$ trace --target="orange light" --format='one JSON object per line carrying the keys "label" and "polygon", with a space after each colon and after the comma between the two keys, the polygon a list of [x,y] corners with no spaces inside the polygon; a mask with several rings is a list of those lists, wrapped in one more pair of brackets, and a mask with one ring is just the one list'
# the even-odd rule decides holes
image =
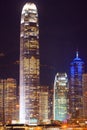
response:
{"label": "orange light", "polygon": [[36,127],[35,130],[42,130],[42,128],[40,127]]}
{"label": "orange light", "polygon": [[63,124],[65,125],[62,125],[62,128],[67,128],[67,124]]}

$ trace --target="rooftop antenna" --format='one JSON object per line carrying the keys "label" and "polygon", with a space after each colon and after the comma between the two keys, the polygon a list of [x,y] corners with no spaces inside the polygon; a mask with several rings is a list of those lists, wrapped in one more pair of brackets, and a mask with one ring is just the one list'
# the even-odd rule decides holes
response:
{"label": "rooftop antenna", "polygon": [[80,57],[79,56],[79,53],[77,48],[76,53],[76,58]]}

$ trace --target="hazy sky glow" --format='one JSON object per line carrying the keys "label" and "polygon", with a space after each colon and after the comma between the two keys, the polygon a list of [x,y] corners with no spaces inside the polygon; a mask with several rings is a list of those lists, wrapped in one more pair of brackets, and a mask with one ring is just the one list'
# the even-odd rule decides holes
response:
{"label": "hazy sky glow", "polygon": [[[77,48],[79,49],[79,53],[80,57],[84,60],[85,64],[87,61],[87,6],[86,2],[80,2],[72,1],[66,0],[68,1],[62,0],[61,2],[57,0],[35,0],[36,5],[37,4],[39,15],[40,35],[40,48],[41,64],[43,65],[52,67],[54,68],[51,68],[52,71],[56,71],[52,73],[63,72],[69,72],[69,67],[70,63],[73,59],[75,56],[75,52]],[[8,0],[10,1],[4,0],[0,0],[0,73],[1,73],[0,77],[4,77],[9,76],[18,77],[18,65],[14,63],[16,62],[14,61],[19,60],[19,55],[20,37],[20,22],[21,12],[23,5],[29,0]],[[31,1],[34,2],[34,0]]]}

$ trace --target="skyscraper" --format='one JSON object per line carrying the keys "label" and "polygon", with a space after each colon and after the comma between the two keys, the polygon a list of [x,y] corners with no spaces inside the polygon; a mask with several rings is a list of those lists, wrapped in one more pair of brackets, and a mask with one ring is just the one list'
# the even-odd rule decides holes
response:
{"label": "skyscraper", "polygon": [[16,80],[12,78],[7,78],[9,79],[0,79],[0,124],[2,122],[4,124],[8,123],[12,123],[12,120],[17,120],[15,113],[16,113],[17,98],[16,97],[16,86],[17,88]]}
{"label": "skyscraper", "polygon": [[70,99],[69,97],[70,101],[69,103],[70,105],[70,112],[72,116],[72,118],[75,118],[80,116],[80,117],[82,116],[83,108],[83,104],[82,97],[83,99],[82,92],[82,75],[84,72],[84,63],[80,57],[79,59],[78,51],[76,51],[76,58],[73,58],[75,59],[71,62],[70,67],[70,80],[69,91]]}
{"label": "skyscraper", "polygon": [[82,75],[82,82],[83,94],[83,117],[87,119],[87,73],[86,73]]}
{"label": "skyscraper", "polygon": [[65,73],[57,73],[55,77],[54,84],[54,98],[53,103],[54,101],[53,106],[53,112],[54,120],[65,121],[67,119],[68,107],[68,94],[67,96],[68,92],[68,81],[67,74]]}
{"label": "skyscraper", "polygon": [[41,89],[39,97],[39,107],[40,105],[39,110],[40,123],[49,123],[49,115],[48,117],[49,113],[49,108],[48,107],[49,103],[49,99],[48,95],[49,97],[48,86],[41,86]]}
{"label": "skyscraper", "polygon": [[33,124],[37,124],[38,119],[39,115],[38,113],[39,111],[39,95],[38,97],[39,91],[39,75],[40,71],[39,51],[39,32],[38,17],[38,13],[36,5],[33,3],[26,3],[23,7],[21,15],[21,22],[20,39],[20,123]]}

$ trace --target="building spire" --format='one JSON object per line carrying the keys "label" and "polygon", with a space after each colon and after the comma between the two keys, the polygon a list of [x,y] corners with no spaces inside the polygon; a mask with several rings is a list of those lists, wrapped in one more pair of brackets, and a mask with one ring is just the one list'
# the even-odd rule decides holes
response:
{"label": "building spire", "polygon": [[78,48],[76,51],[76,58],[78,58],[79,57]]}

